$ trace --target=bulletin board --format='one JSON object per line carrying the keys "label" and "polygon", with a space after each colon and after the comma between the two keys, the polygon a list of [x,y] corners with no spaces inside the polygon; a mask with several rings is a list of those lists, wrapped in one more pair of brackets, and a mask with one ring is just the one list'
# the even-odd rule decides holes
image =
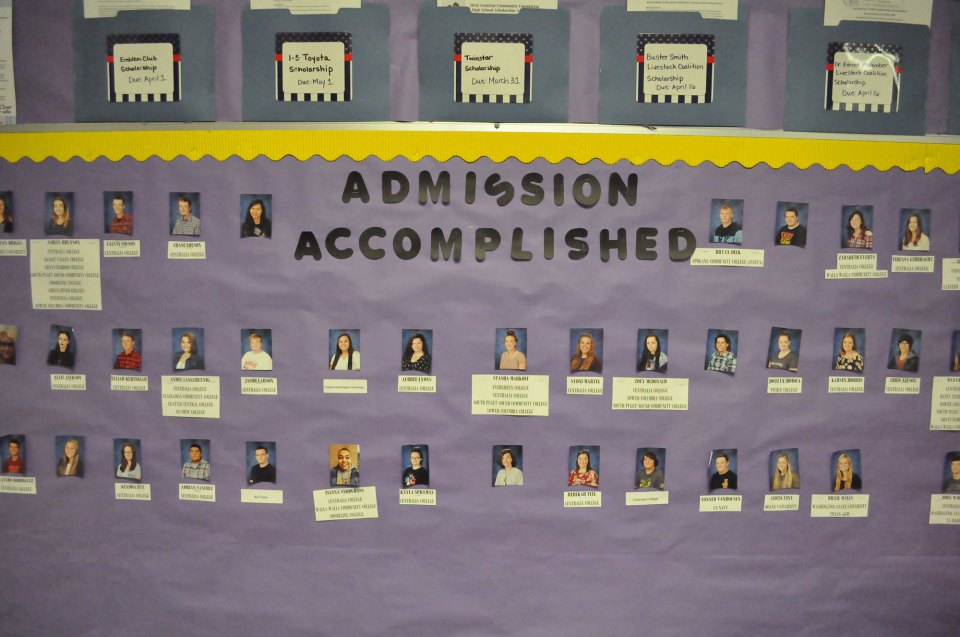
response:
{"label": "bulletin board", "polygon": [[[131,634],[234,633],[268,626],[289,634],[595,634],[791,633],[949,634],[960,620],[951,592],[960,584],[957,526],[930,523],[931,497],[942,490],[945,455],[960,448],[956,431],[932,430],[936,378],[954,379],[958,297],[946,272],[960,255],[956,143],[935,137],[867,138],[740,131],[422,124],[233,126],[215,125],[76,127],[53,125],[0,133],[0,190],[14,193],[16,229],[2,238],[26,242],[27,256],[0,256],[4,298],[0,324],[18,326],[17,365],[0,365],[0,435],[23,434],[36,495],[0,494],[0,537],[9,582],[0,595],[1,632],[99,634],[123,625]],[[34,288],[47,193],[73,193],[73,241],[95,241],[101,309],[38,309]],[[336,451],[350,444],[363,488],[375,496],[377,518],[317,521],[315,491],[328,490]],[[866,517],[812,517],[813,497],[833,493],[835,452],[858,448]],[[547,383],[534,415],[487,414],[477,378],[528,377]],[[686,404],[658,409],[620,408],[614,387],[650,378],[688,383]],[[796,448],[800,478],[798,510],[765,510],[771,451]],[[742,511],[701,512],[716,450],[736,449],[736,470]],[[929,209],[931,272],[900,271],[903,209]],[[172,414],[163,378],[217,378],[217,413]],[[406,330],[429,331],[435,391],[400,391]],[[49,365],[51,324],[72,327],[83,390],[55,389]],[[599,481],[602,507],[564,506],[575,449],[596,450]],[[664,449],[666,505],[627,505],[635,494],[638,449]],[[116,439],[137,439],[149,501],[117,499]],[[402,504],[402,471],[412,445],[428,447],[433,505]],[[848,326],[866,333],[863,374],[835,371],[835,331]],[[573,333],[602,330],[602,374],[571,373]],[[767,368],[773,327],[803,331],[796,373]],[[663,374],[638,372],[639,338],[649,330],[669,331],[669,366]],[[741,244],[712,244],[714,199],[740,201]],[[203,328],[204,370],[175,371],[177,328]],[[842,210],[872,205],[872,250],[846,248]],[[778,245],[782,202],[808,203],[806,246]],[[711,329],[737,333],[736,373],[706,371]],[[523,329],[527,370],[497,370],[498,330]],[[57,477],[57,436],[83,436],[84,478]],[[887,368],[898,329],[923,334],[917,372]],[[141,329],[141,372],[116,371],[115,329]],[[522,447],[523,486],[494,487],[494,451]],[[272,370],[249,372],[240,363],[252,330],[268,330]],[[110,235],[104,227],[114,192],[131,192],[132,235]],[[345,331],[357,336],[360,369],[330,370],[331,340]],[[210,482],[182,478],[184,442],[203,440]],[[244,215],[254,198],[267,202],[272,236],[241,238]],[[200,193],[191,210],[200,220],[199,236],[172,236],[180,193]],[[839,258],[874,255],[876,276],[835,276]],[[276,484],[248,484],[259,445],[269,448]],[[391,3],[392,34],[416,14],[419,3]],[[217,99],[238,120],[241,89],[232,78]],[[136,241],[140,256],[104,256],[105,240]],[[183,499],[183,483],[215,486],[216,502]],[[112,390],[113,376],[147,376],[147,391]],[[602,394],[569,392],[569,377],[602,379]],[[250,379],[275,379],[276,395],[243,393]],[[863,392],[836,392],[831,377],[862,379]],[[590,12],[585,3],[567,3],[575,22]],[[933,105],[934,122],[946,123],[945,105]],[[918,393],[887,391],[900,384],[920,387]],[[37,89],[25,89],[24,103],[37,103]],[[219,30],[226,3],[214,3]]]}

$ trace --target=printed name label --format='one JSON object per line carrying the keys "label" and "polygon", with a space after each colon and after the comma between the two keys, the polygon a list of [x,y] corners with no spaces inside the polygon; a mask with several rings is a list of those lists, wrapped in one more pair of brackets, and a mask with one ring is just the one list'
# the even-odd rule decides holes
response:
{"label": "printed name label", "polygon": [[549,416],[549,375],[472,375],[472,398],[471,415],[480,415]]}
{"label": "printed name label", "polygon": [[669,491],[662,491],[655,490],[651,491],[640,491],[626,492],[626,506],[665,505],[669,503]]}
{"label": "printed name label", "polygon": [[60,240],[30,240],[30,269],[33,310],[102,310],[100,261],[100,241],[96,239],[75,240],[64,239]]}
{"label": "printed name label", "polygon": [[885,394],[919,394],[921,390],[921,378],[887,376],[884,390]]}
{"label": "printed name label", "polygon": [[130,376],[113,374],[115,375],[111,375],[110,387],[111,391],[127,391],[144,392],[148,391],[148,376]]}
{"label": "printed name label", "polygon": [[864,377],[829,376],[828,393],[864,393],[865,381]]}
{"label": "printed name label", "polygon": [[402,487],[399,491],[399,504],[404,505],[417,505],[436,506],[436,490],[432,489],[404,489]]}
{"label": "printed name label", "polygon": [[601,375],[596,377],[590,376],[586,377],[578,376],[567,376],[566,394],[571,395],[602,395],[604,391],[604,379]]}
{"label": "printed name label", "polygon": [[783,377],[769,377],[767,384],[767,394],[798,394],[802,393],[802,377],[793,377],[789,378]]}
{"label": "printed name label", "polygon": [[132,500],[151,501],[151,489],[149,484],[131,483],[115,483],[115,500]]}
{"label": "printed name label", "polygon": [[267,377],[241,377],[241,395],[278,395],[278,382],[277,378]]}
{"label": "printed name label", "polygon": [[50,378],[51,382],[51,389],[59,391],[86,391],[85,375],[81,374],[51,374]]}
{"label": "printed name label", "polygon": [[398,393],[436,393],[436,376],[400,375],[398,378],[397,389]]}
{"label": "printed name label", "polygon": [[103,255],[105,258],[114,257],[122,257],[137,258],[141,256],[139,240],[104,240],[103,245]]}
{"label": "printed name label", "polygon": [[262,504],[283,504],[283,491],[275,489],[267,489],[263,490],[255,489],[241,489],[240,497],[241,503]]}
{"label": "printed name label", "polygon": [[930,430],[960,430],[960,376],[936,376],[933,380],[933,387],[931,399],[931,413]]}
{"label": "printed name label", "polygon": [[220,419],[220,376],[161,376],[162,386],[162,415],[174,417],[205,418]]}
{"label": "printed name label", "polygon": [[942,261],[942,278],[941,291],[960,291],[960,258],[944,258]]}
{"label": "printed name label", "polygon": [[375,487],[361,487],[359,488],[337,488],[317,490],[313,491],[316,522],[371,518],[379,518]]}
{"label": "printed name label", "polygon": [[27,256],[28,253],[26,240],[14,240],[6,239],[4,240],[0,240],[0,256]]}
{"label": "printed name label", "polygon": [[209,502],[216,502],[216,486],[211,484],[205,484],[179,483],[179,500]]}
{"label": "printed name label", "polygon": [[765,494],[763,511],[794,511],[799,510],[800,498],[799,494]]}
{"label": "printed name label", "polygon": [[939,524],[960,525],[960,495],[946,494],[931,494],[931,503],[929,519],[929,524]]}
{"label": "printed name label", "polygon": [[891,271],[895,273],[931,273],[935,272],[935,256],[929,256],[892,255],[891,262]]}
{"label": "printed name label", "polygon": [[699,512],[741,512],[742,508],[742,496],[738,495],[715,496],[709,495],[701,495],[699,505]]}
{"label": "printed name label", "polygon": [[323,379],[323,392],[334,394],[367,394],[367,379]]}
{"label": "printed name label", "polygon": [[613,377],[612,406],[613,410],[688,410],[689,378],[681,378]]}
{"label": "printed name label", "polygon": [[563,508],[582,508],[589,507],[596,508],[601,507],[602,495],[600,491],[565,491],[563,499]]}
{"label": "printed name label", "polygon": [[36,477],[26,477],[0,476],[0,493],[16,494],[23,495],[36,495]]}
{"label": "printed name label", "polygon": [[168,259],[206,259],[205,246],[205,242],[201,241],[192,242],[176,241],[168,241]]}
{"label": "printed name label", "polygon": [[761,249],[748,249],[738,248],[734,249],[722,248],[696,248],[690,260],[690,264],[694,266],[718,266],[741,267],[764,267],[765,251]]}
{"label": "printed name label", "polygon": [[841,495],[815,494],[811,496],[811,517],[868,517],[869,494]]}

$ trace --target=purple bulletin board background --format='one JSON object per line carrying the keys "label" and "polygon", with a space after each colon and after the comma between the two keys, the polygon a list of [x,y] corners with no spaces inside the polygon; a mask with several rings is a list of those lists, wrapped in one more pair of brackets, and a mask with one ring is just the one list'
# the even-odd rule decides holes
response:
{"label": "purple bulletin board background", "polygon": [[[241,633],[269,626],[286,634],[632,634],[642,627],[651,634],[950,634],[960,622],[960,538],[955,527],[928,525],[930,494],[940,490],[945,452],[959,448],[957,433],[929,432],[931,377],[946,374],[959,297],[940,291],[940,258],[958,256],[957,181],[945,174],[756,167],[461,162],[233,160],[17,162],[0,168],[18,203],[16,238],[41,239],[43,192],[74,191],[76,238],[103,238],[102,191],[120,188],[135,192],[141,259],[102,259],[103,312],[31,311],[28,258],[0,258],[4,297],[0,323],[20,325],[17,366],[0,366],[2,433],[24,433],[38,496],[0,495],[0,533],[6,583],[0,596],[2,632],[12,634],[104,634],[124,625],[130,634]],[[872,202],[879,268],[888,268],[901,207],[933,209],[936,274],[891,274],[887,280],[825,281],[824,270],[835,268],[840,207],[850,202]],[[471,416],[471,374],[488,374],[495,328],[506,325],[527,327],[529,372],[550,375],[549,417]],[[388,231],[463,228],[462,261],[400,260],[390,251],[382,260],[293,257],[301,230],[322,236],[335,227],[350,228],[354,236],[378,224]],[[669,377],[690,378],[690,406],[686,412],[612,412],[612,377],[635,375],[637,328],[653,325],[670,329]],[[159,376],[170,373],[170,328],[184,325],[204,326],[206,372],[222,378],[220,420],[163,418]],[[668,228],[689,227],[704,247],[712,197],[744,199],[744,248],[766,249],[765,268],[696,267],[667,258]],[[588,172],[605,185],[601,203],[587,210],[572,201],[500,207],[479,188],[476,204],[465,204],[462,187],[467,170],[519,183],[525,173],[563,174],[567,183]],[[311,491],[328,485],[327,447],[348,442],[361,444],[363,485],[377,486],[380,519],[316,523]],[[810,519],[810,495],[830,492],[830,453],[859,447],[871,514],[865,519]],[[170,191],[202,192],[206,261],[168,261],[166,203]],[[570,328],[603,326],[605,396],[566,396]],[[894,326],[924,330],[920,396],[884,396],[885,345]],[[827,394],[835,326],[864,326],[871,344],[862,396]],[[240,396],[238,337],[250,325],[272,328],[277,397]],[[765,363],[771,325],[803,329],[802,395],[767,395]],[[437,394],[397,394],[401,330],[413,326],[432,329]],[[451,172],[451,204],[416,203],[383,204],[378,182],[382,170]],[[705,465],[714,448],[737,448],[742,514],[698,513],[698,497],[707,491]],[[282,506],[241,504],[247,440],[276,440]],[[563,509],[568,450],[574,444],[600,445],[602,509]],[[88,378],[86,392],[51,391],[45,357],[50,323],[72,324],[83,346],[75,370]],[[210,438],[217,503],[179,502],[180,438]],[[800,512],[763,513],[770,450],[797,446],[802,470]],[[148,393],[111,392],[112,327],[141,327]],[[625,507],[623,494],[632,489],[637,447],[667,448],[669,506]],[[113,438],[140,438],[150,503],[113,500]],[[402,444],[428,444],[436,508],[398,505]],[[775,247],[770,230],[779,200],[810,202],[807,248]],[[239,239],[239,197],[246,192],[273,193],[273,240]],[[328,329],[346,325],[362,330],[363,367],[353,374],[326,370]],[[736,376],[703,371],[706,332],[714,326],[740,330]],[[523,444],[525,487],[502,489],[489,486],[491,447]],[[85,479],[55,478],[54,437],[67,432],[86,436]],[[640,197],[634,205],[605,203],[610,173],[638,175]],[[600,229],[627,228],[629,257],[601,262],[597,248]],[[473,230],[494,227],[505,236],[502,247],[479,264],[473,257]],[[633,258],[633,233],[640,225],[659,229],[656,260]],[[367,378],[366,396],[322,394],[324,378]],[[590,255],[570,261],[561,237],[576,226],[589,230]],[[346,175],[355,169],[365,175],[371,202],[341,202]],[[531,262],[509,258],[512,228],[523,227]],[[557,230],[557,255],[547,262],[540,246],[545,226]]]}
{"label": "purple bulletin board background", "polygon": [[[20,0],[14,3],[14,58],[17,83],[18,124],[74,122],[73,0]],[[819,8],[824,0],[739,0],[750,14],[747,72],[748,78],[746,128],[781,129],[783,124],[788,19],[791,8]],[[569,87],[569,122],[598,122],[600,19],[604,7],[624,4],[625,0],[559,0],[559,5],[569,9],[571,50]],[[241,121],[242,87],[242,45],[240,37],[241,14],[249,2],[238,0],[193,0],[193,6],[211,6],[214,10],[216,120],[221,121]],[[417,49],[419,0],[390,0],[390,97],[390,119],[397,121],[418,120],[418,54]],[[951,27],[960,16],[960,4],[953,0],[934,0],[926,113],[926,131],[940,134],[947,130]],[[383,3],[364,0],[363,5]]]}

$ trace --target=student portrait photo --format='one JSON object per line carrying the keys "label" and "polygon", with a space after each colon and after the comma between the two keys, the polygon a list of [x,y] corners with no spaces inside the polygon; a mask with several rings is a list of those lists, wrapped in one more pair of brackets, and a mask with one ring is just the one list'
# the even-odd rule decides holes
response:
{"label": "student portrait photo", "polygon": [[865,328],[836,327],[834,332],[833,351],[837,352],[833,367],[837,371],[846,371],[858,373],[863,373],[865,365],[866,342],[865,337]]}
{"label": "student portrait photo", "polygon": [[497,328],[495,334],[495,370],[516,370],[523,371],[527,369],[526,353],[527,349],[527,328]]}
{"label": "student portrait photo", "polygon": [[0,191],[0,233],[12,233],[14,229],[13,204],[13,195],[12,191]]}
{"label": "student portrait photo", "polygon": [[603,328],[575,328],[570,331],[570,349],[572,356],[570,363],[570,369],[571,373],[586,372],[602,373]]}
{"label": "student portrait photo", "polygon": [[668,329],[638,329],[637,360],[637,372],[649,372],[666,373],[668,361],[667,351],[668,347]]}
{"label": "student portrait photo", "polygon": [[47,192],[45,196],[45,235],[58,235],[73,236],[74,229],[73,212],[73,205],[74,197],[72,192],[59,193],[55,192]]}
{"label": "student portrait photo", "polygon": [[192,236],[200,236],[200,194],[195,192],[188,192],[184,193],[169,193],[169,214],[171,235]]}
{"label": "student portrait photo", "polygon": [[[960,372],[960,330],[954,330],[952,337],[952,342],[950,358],[950,370],[954,372]],[[0,338],[0,346],[2,346],[2,338]]]}
{"label": "student portrait photo", "polygon": [[771,332],[771,337],[768,349],[767,369],[778,369],[797,373],[798,368],[800,344],[802,330],[777,327],[772,327]]}
{"label": "student portrait photo", "polygon": [[805,203],[780,201],[777,205],[776,214],[776,229],[774,241],[775,245],[787,245],[805,247],[807,236],[807,224],[809,205]]}
{"label": "student portrait photo", "polygon": [[873,205],[856,206],[852,205],[842,206],[842,225],[841,248],[851,248],[873,250],[873,233],[871,229],[873,225]]}
{"label": "student portrait photo", "polygon": [[209,439],[180,439],[180,446],[181,478],[210,481],[211,477],[211,455]]}
{"label": "student portrait photo", "polygon": [[930,251],[931,213],[930,209],[902,209],[900,216],[899,250],[908,251]]}
{"label": "student portrait photo", "polygon": [[133,234],[133,193],[128,191],[108,191],[103,193],[104,205],[104,215],[105,233],[131,235]]}
{"label": "student portrait photo", "polygon": [[921,331],[895,328],[892,332],[889,354],[888,369],[902,371],[917,372],[919,368],[921,343]]}
{"label": "student portrait photo", "polygon": [[276,484],[277,480],[276,467],[276,442],[246,441],[246,466],[250,468],[247,473],[247,484],[252,485],[262,483]]}
{"label": "student portrait photo", "polygon": [[118,328],[112,330],[113,339],[114,369],[123,370],[141,371],[142,365],[141,345],[142,341],[142,329]]}
{"label": "student portrait photo", "polygon": [[72,327],[59,325],[51,325],[50,329],[49,346],[50,348],[47,359],[47,364],[51,366],[57,366],[72,369],[74,368],[76,355],[76,341],[74,329]]}
{"label": "student portrait photo", "polygon": [[0,438],[0,467],[2,467],[2,473],[8,475],[26,475],[26,448],[25,435],[20,434],[16,435],[6,435]]}
{"label": "student portrait photo", "polygon": [[84,453],[84,437],[73,435],[61,435],[55,437],[55,448],[57,456],[57,466],[56,471],[58,477],[77,477],[82,478],[84,474],[84,465],[83,461]]}
{"label": "student portrait photo", "polygon": [[204,328],[181,328],[172,328],[173,371],[205,370],[203,353],[204,349]]}
{"label": "student portrait photo", "polygon": [[360,329],[331,329],[329,333],[328,349],[329,353],[329,370],[341,370],[360,371]]}
{"label": "student portrait photo", "polygon": [[736,355],[738,343],[738,330],[709,329],[707,339],[707,349],[705,363],[705,370],[720,372],[733,375],[736,370],[737,362]]}
{"label": "student portrait photo", "polygon": [[403,350],[401,360],[401,371],[408,372],[417,372],[429,375],[432,370],[433,334],[432,329],[402,329]]}
{"label": "student portrait photo", "polygon": [[273,367],[272,360],[272,329],[245,328],[241,330],[241,370],[246,371],[272,371]]}
{"label": "student portrait photo", "polygon": [[493,450],[493,471],[492,475],[494,487],[505,486],[523,486],[522,458],[523,454],[523,449],[521,445],[494,445]]}
{"label": "student portrait photo", "polygon": [[272,196],[268,194],[243,194],[239,197],[242,217],[241,238],[272,238]]}
{"label": "student portrait photo", "polygon": [[16,351],[18,331],[17,327],[12,325],[0,325],[0,365],[16,365]]}
{"label": "student portrait photo", "polygon": [[769,462],[770,490],[775,491],[786,489],[796,489],[800,488],[799,463],[799,453],[797,448],[771,450]]}
{"label": "student portrait photo", "polygon": [[832,477],[831,482],[831,487],[834,492],[845,490],[858,490],[862,489],[860,458],[860,449],[849,449],[836,451],[831,456]]}
{"label": "student portrait photo", "polygon": [[588,486],[598,488],[599,484],[600,452],[599,446],[595,445],[570,446],[568,453],[568,473],[567,486],[572,487]]}
{"label": "student portrait photo", "polygon": [[359,444],[335,444],[329,446],[330,470],[330,487],[360,487],[359,460]]}
{"label": "student portrait photo", "polygon": [[115,474],[116,478],[129,479],[139,481],[142,479],[142,471],[140,462],[141,454],[141,443],[140,439],[120,438],[113,441],[114,449],[114,460]]}
{"label": "student portrait photo", "polygon": [[405,487],[422,487],[429,486],[429,449],[427,445],[421,444],[415,445],[403,445],[401,450],[403,470],[402,468],[401,486]]}
{"label": "student portrait photo", "polygon": [[713,199],[711,205],[711,243],[742,244],[743,214],[743,200],[737,199]]}
{"label": "student portrait photo", "polygon": [[711,452],[708,467],[708,487],[710,492],[720,489],[724,489],[737,490],[737,449],[716,449]]}
{"label": "student portrait photo", "polygon": [[646,489],[665,490],[665,448],[639,448],[637,450],[635,486],[636,489]]}
{"label": "student portrait photo", "polygon": [[960,493],[960,451],[953,451],[946,454],[943,473],[943,484],[942,491],[946,493]]}

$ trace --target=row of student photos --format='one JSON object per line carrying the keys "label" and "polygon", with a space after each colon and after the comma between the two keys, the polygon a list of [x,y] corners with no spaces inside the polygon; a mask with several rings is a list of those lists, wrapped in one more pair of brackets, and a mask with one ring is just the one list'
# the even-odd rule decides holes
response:
{"label": "row of student photos", "polygon": [[[604,329],[600,328],[580,328],[569,330],[569,372],[603,374]],[[529,342],[526,328],[496,328],[492,361],[494,370],[513,372],[534,369],[528,358]],[[832,350],[832,370],[863,374],[868,359],[865,328],[837,327],[834,331]],[[206,370],[204,327],[181,327],[172,329],[170,366],[174,372]],[[433,329],[402,329],[401,334],[401,354],[399,372],[433,374],[434,338]],[[246,372],[273,371],[273,338],[271,329],[246,328],[240,330],[239,367]],[[639,329],[637,333],[636,371],[666,374],[670,363],[668,352],[670,338],[668,329]],[[894,327],[885,356],[887,370],[918,373],[920,367],[922,331]],[[737,330],[709,329],[703,366],[705,370],[733,374],[737,371],[740,336]],[[771,329],[766,361],[766,368],[790,372],[798,372],[802,330],[775,326]],[[360,329],[330,329],[328,340],[328,370],[361,371]],[[113,369],[140,372],[143,367],[143,330],[116,327],[112,332]],[[74,327],[55,324],[50,326],[46,359],[49,366],[73,369],[78,366],[78,340]],[[0,324],[0,365],[16,365],[18,358],[18,344],[21,334],[19,326]],[[951,372],[960,372],[960,330],[954,330],[950,344],[940,351],[951,353],[941,358]]]}
{"label": "row of student photos", "polygon": [[[275,441],[247,441],[244,452],[245,480],[248,485],[277,483],[277,446]],[[829,474],[820,483],[833,491],[862,490],[864,485],[859,449],[842,449],[831,453]],[[493,445],[489,476],[492,486],[524,486],[524,458],[522,445]],[[362,487],[359,444],[334,444],[329,446],[329,482],[331,487]],[[595,445],[569,447],[567,467],[567,486],[600,488],[600,447]],[[181,478],[211,482],[213,475],[210,439],[181,439],[178,465]],[[77,435],[55,436],[54,461],[50,466],[58,477],[84,477],[87,456],[85,437]],[[666,490],[666,449],[657,447],[637,448],[633,489]],[[798,448],[771,450],[768,463],[768,486],[771,491],[800,488],[800,465]],[[705,477],[708,490],[739,490],[737,449],[714,449],[709,454]],[[110,466],[116,479],[142,481],[145,477],[141,440],[132,438],[113,438],[113,461]],[[421,488],[430,487],[430,466],[429,445],[412,443],[401,448],[400,486]],[[6,435],[0,439],[0,456],[4,475],[27,476],[27,440],[25,435]],[[943,492],[960,492],[960,451],[952,451],[945,454],[939,484]]]}
{"label": "row of student photos", "polygon": [[[842,207],[839,231],[839,247],[871,250],[875,247],[874,207],[870,205],[847,205]],[[742,244],[744,235],[744,200],[726,199],[712,199],[710,211],[709,236],[712,243]],[[806,202],[777,202],[774,220],[773,244],[804,247],[806,243],[810,209]],[[900,210],[898,231],[888,242],[903,251],[930,251],[932,228],[931,209],[911,209]],[[271,238],[273,215],[272,196],[268,194],[241,194],[238,214],[241,238]],[[199,192],[170,192],[168,204],[168,227],[171,235],[200,237],[202,216]],[[47,236],[73,236],[77,213],[72,192],[46,192],[44,199],[43,229]],[[103,231],[107,234],[134,235],[134,216],[133,191],[104,191],[102,209]],[[0,191],[0,227],[4,233],[12,233],[14,229],[14,200],[12,191]]]}

